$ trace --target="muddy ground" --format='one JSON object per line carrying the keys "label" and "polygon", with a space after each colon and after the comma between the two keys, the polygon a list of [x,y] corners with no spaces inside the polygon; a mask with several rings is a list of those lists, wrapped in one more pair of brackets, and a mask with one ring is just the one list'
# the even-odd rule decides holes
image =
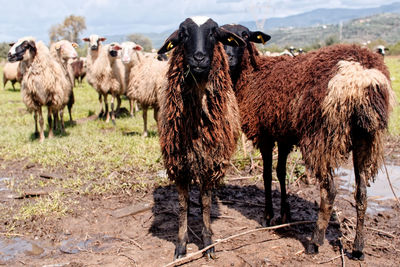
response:
{"label": "muddy ground", "polygon": [[[151,187],[139,193],[127,194],[108,194],[100,196],[86,195],[74,195],[72,201],[77,204],[72,213],[60,218],[35,217],[29,221],[16,223],[12,237],[0,236],[0,264],[10,266],[162,266],[172,261],[177,232],[177,194],[173,185]],[[400,210],[393,199],[381,200],[369,199],[375,208],[368,212],[365,223],[366,231],[365,261],[360,262],[349,259],[355,231],[356,216],[353,193],[341,186],[344,182],[337,178],[338,192],[335,203],[336,214],[332,216],[324,244],[320,249],[320,254],[313,256],[304,254],[304,245],[311,235],[314,224],[301,225],[283,229],[258,232],[240,237],[216,246],[217,259],[209,261],[203,257],[197,256],[182,266],[342,266],[339,245],[341,240],[344,247],[344,261],[346,266],[399,266],[400,250]],[[212,215],[212,225],[215,240],[260,227],[264,203],[264,193],[260,170],[251,176],[231,170],[224,185],[214,192]],[[319,191],[317,185],[308,185],[300,180],[289,185],[289,202],[291,207],[292,221],[316,220],[319,202]],[[45,172],[56,173],[64,178],[73,175],[61,169],[47,171],[38,165],[28,164],[26,160],[12,161],[0,160],[0,177],[20,177],[17,179],[27,179],[32,175],[38,179],[47,179],[39,176]],[[197,188],[193,188],[191,195],[191,206],[189,220],[190,233],[189,237],[188,254],[201,249],[201,219]],[[386,158],[391,164],[400,165],[400,153],[398,144],[396,139],[387,146]],[[22,200],[5,197],[11,193],[4,189],[0,194],[1,204],[9,208],[11,218],[12,208]],[[273,193],[275,214],[279,214],[279,204],[280,200],[279,185],[275,181]],[[135,215],[123,216],[123,208],[129,209],[133,207],[144,208]],[[9,218],[1,218],[0,230],[5,231]]]}

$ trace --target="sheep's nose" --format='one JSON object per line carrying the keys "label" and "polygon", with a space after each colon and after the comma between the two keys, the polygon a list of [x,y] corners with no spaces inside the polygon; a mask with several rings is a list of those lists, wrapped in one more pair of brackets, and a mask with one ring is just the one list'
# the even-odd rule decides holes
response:
{"label": "sheep's nose", "polygon": [[204,60],[205,58],[205,54],[199,51],[195,53],[194,56],[193,56],[196,61],[200,62]]}
{"label": "sheep's nose", "polygon": [[92,45],[91,48],[91,50],[97,50],[98,48],[98,46],[96,45]]}

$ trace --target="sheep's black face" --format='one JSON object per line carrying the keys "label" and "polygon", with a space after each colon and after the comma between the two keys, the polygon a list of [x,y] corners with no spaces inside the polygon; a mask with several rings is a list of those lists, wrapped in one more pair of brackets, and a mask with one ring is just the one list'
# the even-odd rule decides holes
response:
{"label": "sheep's black face", "polygon": [[36,52],[36,48],[34,42],[32,41],[24,40],[24,41],[13,44],[8,54],[8,60],[9,62],[13,62],[20,61],[24,59],[24,56],[27,50],[31,50],[32,52]]}
{"label": "sheep's black face", "polygon": [[[246,43],[248,48],[250,48],[250,42],[260,43],[264,43],[268,41],[271,37],[268,35],[259,31],[253,32],[248,29],[248,28],[241,25],[235,24],[227,24],[220,27],[234,33],[243,39]],[[240,66],[244,52],[245,47],[233,47],[224,45],[224,47],[226,52],[228,56],[231,73],[236,73],[240,67]]]}
{"label": "sheep's black face", "polygon": [[235,46],[245,46],[244,42],[241,38],[234,34],[218,27],[218,24],[210,18],[202,17],[196,17],[192,18],[189,18],[182,22],[178,30],[173,33],[165,42],[158,52],[160,54],[164,53],[172,49],[181,44],[183,45],[185,55],[184,59],[187,67],[194,75],[201,76],[206,76],[210,70],[215,46],[218,41],[223,43],[223,44]]}

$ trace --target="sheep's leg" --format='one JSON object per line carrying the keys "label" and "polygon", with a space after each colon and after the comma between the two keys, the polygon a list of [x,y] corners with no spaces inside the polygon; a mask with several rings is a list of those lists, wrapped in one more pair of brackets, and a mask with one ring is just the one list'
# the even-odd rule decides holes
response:
{"label": "sheep's leg", "polygon": [[52,118],[53,114],[52,109],[49,105],[48,108],[48,123],[49,129],[48,138],[53,138],[54,136],[53,131]]}
{"label": "sheep's leg", "polygon": [[4,77],[4,74],[3,76],[3,90],[7,89],[6,88],[5,86],[8,80]]}
{"label": "sheep's leg", "polygon": [[318,218],[311,240],[306,249],[306,253],[310,254],[314,254],[318,253],[318,248],[323,244],[327,227],[329,222],[333,207],[334,200],[336,195],[336,190],[333,177],[330,175],[324,176],[326,177],[321,177],[321,175],[317,175],[318,180],[320,183],[320,196],[321,200]]}
{"label": "sheep's leg", "polygon": [[12,81],[12,83],[13,91],[17,90],[15,89],[15,85],[16,81]]}
{"label": "sheep's leg", "polygon": [[115,122],[115,117],[114,106],[114,102],[115,96],[113,93],[111,96],[111,118],[113,125],[117,124]]}
{"label": "sheep's leg", "polygon": [[[366,142],[366,140],[353,140],[353,160],[355,176],[356,187],[355,198],[356,205],[357,219],[356,234],[353,247],[352,256],[355,259],[360,260],[364,260],[364,255],[363,251],[364,245],[364,230],[363,232],[365,215],[367,207],[367,194],[366,183],[367,179],[365,171],[366,165],[365,167],[366,162],[370,162],[367,158],[374,154],[371,151],[371,147],[369,144],[372,142]],[[376,160],[374,162],[376,165]]]}
{"label": "sheep's leg", "polygon": [[[208,189],[204,189],[202,185],[200,190],[201,204],[201,208],[203,219],[203,225],[202,236],[204,248],[212,244],[212,237],[213,233],[211,227],[211,222],[210,217],[211,219],[212,194],[212,190]],[[210,258],[215,259],[215,252],[214,247],[209,249],[205,252],[206,257],[210,259]]]}
{"label": "sheep's leg", "polygon": [[178,197],[179,201],[179,222],[178,239],[178,243],[177,243],[174,255],[174,259],[180,258],[185,256],[186,254],[186,248],[188,240],[188,235],[187,231],[188,225],[188,216],[189,194],[189,185],[187,185],[177,184]]}
{"label": "sheep's leg", "polygon": [[53,110],[53,114],[52,114],[54,119],[53,128],[54,131],[58,130],[60,126],[59,124],[60,124],[58,116],[58,111]]}
{"label": "sheep's leg", "polygon": [[108,123],[110,119],[109,109],[108,104],[108,94],[106,94],[102,97],[104,97],[105,110],[106,118],[106,122]]}
{"label": "sheep's leg", "polygon": [[61,130],[64,134],[65,130],[65,126],[64,121],[63,115],[64,117],[64,108],[61,108],[59,112],[60,118],[59,117],[61,126]]}
{"label": "sheep's leg", "polygon": [[134,104],[134,100],[133,99],[129,99],[130,109],[130,116],[133,117],[135,116]]}
{"label": "sheep's leg", "polygon": [[154,119],[156,122],[157,124],[158,122],[158,114],[159,108],[158,107],[154,107],[154,112],[153,116],[154,114]]}
{"label": "sheep's leg", "polygon": [[119,114],[121,105],[121,99],[120,95],[118,95],[116,96],[117,100],[117,103],[116,114]]}
{"label": "sheep's leg", "polygon": [[146,137],[148,136],[147,123],[147,116],[148,106],[143,106],[143,114],[142,112],[143,117],[144,129],[142,136]]}
{"label": "sheep's leg", "polygon": [[286,186],[286,172],[287,158],[291,150],[291,146],[286,144],[280,143],[278,143],[278,155],[277,176],[280,184],[281,192],[281,222],[284,223],[288,222],[290,219],[290,207],[287,201]]}
{"label": "sheep's leg", "polygon": [[265,194],[265,210],[264,214],[263,223],[261,223],[265,226],[269,226],[274,216],[271,187],[272,185],[272,158],[273,148],[274,144],[271,142],[266,142],[260,146],[260,151],[262,155],[263,163],[263,174]]}
{"label": "sheep's leg", "polygon": [[68,106],[67,104],[69,115],[71,125],[73,123],[72,114],[72,108],[74,101],[74,93],[72,89],[70,96],[70,98],[68,102]]}
{"label": "sheep's leg", "polygon": [[38,111],[39,117],[39,121],[40,131],[39,135],[40,137],[39,141],[42,143],[43,142],[45,138],[44,133],[44,122],[42,110],[42,107],[40,106]]}
{"label": "sheep's leg", "polygon": [[99,98],[100,108],[100,112],[98,116],[100,118],[102,118],[104,115],[104,109],[102,101],[102,95],[103,94],[99,93],[99,97],[98,100]]}
{"label": "sheep's leg", "polygon": [[140,109],[139,108],[138,102],[135,100],[134,102],[135,112],[139,112]]}
{"label": "sheep's leg", "polygon": [[35,137],[39,137],[38,124],[38,112],[36,111],[34,111],[34,115],[35,127],[35,131],[34,133]]}

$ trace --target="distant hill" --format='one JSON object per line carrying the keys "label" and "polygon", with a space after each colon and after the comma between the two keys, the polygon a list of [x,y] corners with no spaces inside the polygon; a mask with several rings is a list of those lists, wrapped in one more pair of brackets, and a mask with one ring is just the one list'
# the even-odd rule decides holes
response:
{"label": "distant hill", "polygon": [[[278,28],[297,27],[305,27],[318,25],[333,24],[337,24],[348,21],[352,19],[369,16],[377,14],[386,13],[400,13],[400,2],[396,2],[388,5],[383,5],[379,7],[374,8],[352,9],[337,8],[333,9],[318,9],[300,14],[286,17],[282,18],[267,18],[264,25],[264,30],[269,30]],[[256,29],[256,25],[254,21],[250,22],[239,22],[242,24],[251,29]]]}
{"label": "distant hill", "polygon": [[[342,40],[359,40],[364,39],[362,34],[371,39],[381,38],[391,43],[399,39],[399,35],[395,34],[399,29],[395,15],[384,15],[389,17],[388,21],[383,17],[378,16],[377,22],[373,18],[375,14],[389,13],[400,14],[400,2],[396,2],[388,5],[383,5],[376,8],[350,9],[318,9],[308,12],[282,18],[271,18],[266,20],[264,27],[264,31],[271,35],[272,39],[270,43],[274,43],[280,46],[291,45],[303,46],[326,39],[330,35],[339,33],[340,22],[343,24],[342,32],[343,30]],[[152,40],[153,46],[156,49],[160,48],[164,41],[175,29],[171,29],[164,32],[158,33],[141,33]],[[114,35],[107,36],[109,41],[113,41],[120,42],[125,40],[125,35]],[[239,23],[244,25],[252,30],[256,30],[255,22],[245,21]],[[357,25],[357,20],[351,21],[355,19],[370,16],[372,20],[367,23],[361,22]],[[372,22],[374,30],[371,32],[367,29]],[[392,17],[396,21],[389,22]],[[325,25],[325,28],[317,27]],[[389,35],[394,32],[393,36]],[[397,27],[397,29],[390,28]]]}
{"label": "distant hill", "polygon": [[272,30],[268,32],[272,37],[268,44],[272,45],[276,45],[280,47],[288,46],[303,47],[316,43],[321,43],[330,37],[341,42],[350,43],[361,43],[380,39],[384,40],[390,44],[393,44],[400,41],[400,14],[384,13],[386,14],[381,14],[352,20],[342,24],[338,24],[297,28],[291,28]]}

